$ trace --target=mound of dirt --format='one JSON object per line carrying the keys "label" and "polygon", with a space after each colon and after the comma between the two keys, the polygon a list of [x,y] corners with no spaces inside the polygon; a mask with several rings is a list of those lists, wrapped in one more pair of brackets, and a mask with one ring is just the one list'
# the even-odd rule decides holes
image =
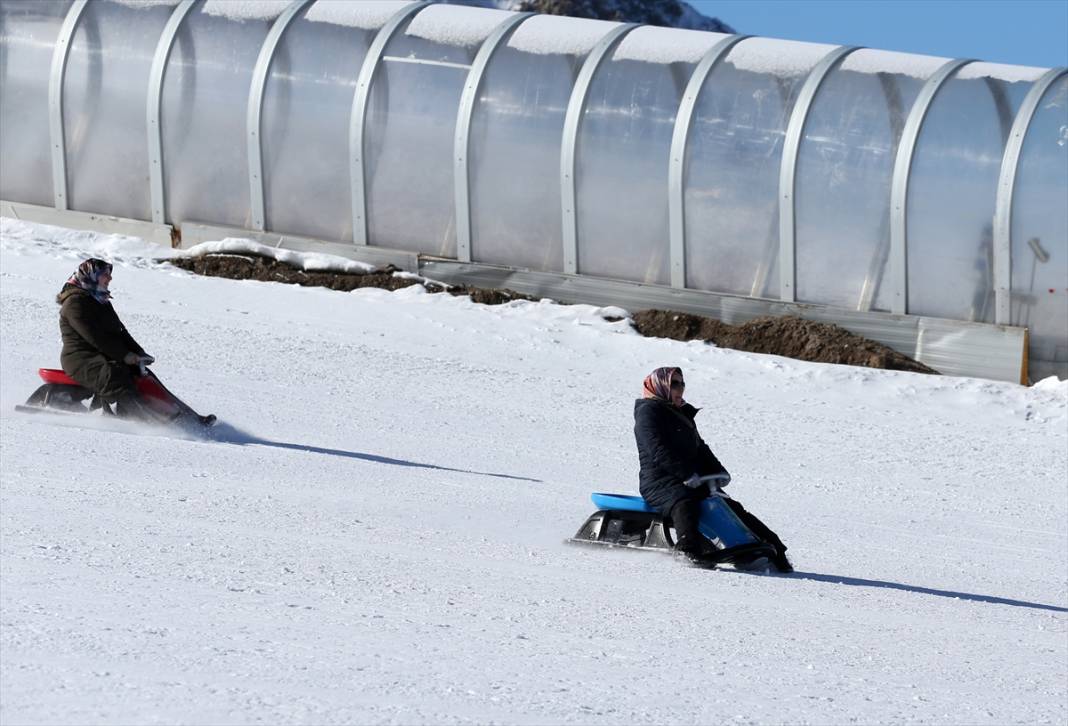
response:
{"label": "mound of dirt", "polygon": [[[773,354],[802,360],[927,373],[938,372],[883,345],[856,335],[838,326],[794,317],[762,317],[739,326],[732,326],[707,317],[662,310],[645,310],[634,314],[631,319],[635,329],[644,336],[669,338],[682,341],[705,340],[718,346],[749,352]],[[440,284],[415,275],[398,275],[394,266],[368,273],[306,272],[273,259],[255,255],[228,253],[219,253],[193,257],[173,258],[167,261],[180,268],[202,275],[323,287],[341,291],[370,287],[394,290],[421,284],[428,292],[470,296],[474,302],[490,305],[535,298],[511,290]]]}
{"label": "mound of dirt", "polygon": [[771,354],[807,361],[842,364],[875,368],[937,374],[935,370],[881,344],[859,336],[833,324],[807,320],[794,316],[758,318],[736,327],[707,317],[662,310],[645,310],[632,315],[633,325],[642,335],[680,340],[704,340],[721,347],[749,352]]}
{"label": "mound of dirt", "polygon": [[396,275],[399,269],[391,265],[383,269],[365,273],[319,272],[307,272],[270,258],[254,255],[223,253],[192,257],[172,258],[167,261],[182,269],[203,275],[237,279],[246,279],[323,287],[341,291],[351,291],[358,288],[375,287],[393,291],[414,285],[421,285],[433,293],[445,292],[455,295],[469,295],[474,302],[490,305],[501,304],[519,299],[532,300],[536,298],[509,290],[486,288],[473,288],[462,285],[445,285],[412,275]]}

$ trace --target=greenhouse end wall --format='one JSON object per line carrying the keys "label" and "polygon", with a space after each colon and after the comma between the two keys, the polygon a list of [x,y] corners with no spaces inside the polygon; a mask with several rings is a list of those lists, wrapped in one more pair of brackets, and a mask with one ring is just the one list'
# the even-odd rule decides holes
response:
{"label": "greenhouse end wall", "polygon": [[873,50],[395,0],[267,0],[233,3],[218,0],[4,0],[0,5],[0,199],[169,224],[197,222],[417,253],[469,263],[823,307],[844,314],[921,316],[1028,328],[1031,377],[1068,376],[1068,81],[1065,69],[1038,69]]}

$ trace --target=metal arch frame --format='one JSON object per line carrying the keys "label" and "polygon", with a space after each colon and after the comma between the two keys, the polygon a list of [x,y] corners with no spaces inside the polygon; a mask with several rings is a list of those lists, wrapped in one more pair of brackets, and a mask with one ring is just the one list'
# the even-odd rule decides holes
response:
{"label": "metal arch frame", "polygon": [[57,38],[52,59],[49,83],[49,111],[53,191],[55,209],[66,210],[68,206],[67,192],[65,135],[63,115],[63,87],[71,40],[84,11],[88,4],[88,0],[76,0],[66,15]]}
{"label": "metal arch frame", "polygon": [[692,73],[682,96],[675,120],[669,156],[669,228],[670,280],[672,288],[686,288],[686,246],[684,176],[689,135],[701,91],[709,75],[735,46],[750,35],[734,34],[720,40],[705,53]]}
{"label": "metal arch frame", "polygon": [[246,126],[249,172],[251,221],[252,229],[258,231],[265,231],[265,198],[262,153],[261,126],[263,101],[267,79],[276,50],[286,29],[299,12],[314,0],[294,0],[273,22],[262,46],[253,70],[247,109]]}
{"label": "metal arch frame", "polygon": [[430,2],[422,1],[403,7],[395,13],[376,34],[365,57],[359,73],[350,117],[349,140],[351,205],[353,220],[352,232],[354,245],[368,246],[367,212],[365,181],[364,148],[366,115],[372,83],[385,48],[401,25],[412,18],[420,11],[428,6]]}
{"label": "metal arch frame", "polygon": [[498,25],[481,45],[468,73],[459,104],[454,144],[454,175],[457,248],[457,259],[462,262],[470,262],[472,258],[471,250],[472,244],[471,229],[469,152],[470,128],[478,93],[488,64],[506,36],[535,13],[525,12],[509,17]]}
{"label": "metal arch frame", "polygon": [[833,68],[851,53],[860,49],[860,46],[839,46],[825,55],[809,72],[791,112],[785,135],[780,169],[779,190],[779,240],[780,300],[794,302],[796,298],[796,215],[795,202],[797,162],[804,128],[815,98],[823,82]]}
{"label": "metal arch frame", "polygon": [[587,56],[573,86],[564,120],[561,149],[561,182],[563,245],[563,272],[570,274],[578,274],[577,205],[575,171],[577,139],[583,113],[589,90],[594,76],[606,56],[629,32],[641,26],[636,23],[626,23],[618,26],[609,31],[600,39]]}
{"label": "metal arch frame", "polygon": [[152,221],[157,224],[165,224],[166,207],[163,176],[163,160],[161,115],[162,91],[166,70],[173,44],[181,25],[195,4],[202,0],[183,0],[172,13],[164,27],[156,48],[151,67],[147,97],[146,124],[148,140],[150,191],[152,214]]}
{"label": "metal arch frame", "polygon": [[890,279],[893,289],[891,312],[897,314],[906,314],[908,306],[907,269],[907,203],[909,179],[915,149],[924,120],[935,97],[946,81],[973,59],[955,59],[945,63],[931,75],[920,91],[910,110],[896,154],[891,184],[890,227],[891,236],[890,257]]}
{"label": "metal arch frame", "polygon": [[1001,165],[995,205],[993,240],[995,303],[995,324],[1011,325],[1011,271],[1012,215],[1015,183],[1022,147],[1035,113],[1041,100],[1053,84],[1068,73],[1068,68],[1058,67],[1048,71],[1033,84],[1016,115],[1006,145]]}

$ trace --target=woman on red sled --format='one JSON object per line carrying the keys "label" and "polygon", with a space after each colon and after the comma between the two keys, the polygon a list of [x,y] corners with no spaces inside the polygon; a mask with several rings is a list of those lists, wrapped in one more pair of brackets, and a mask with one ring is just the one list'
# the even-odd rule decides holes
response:
{"label": "woman on red sled", "polygon": [[130,334],[119,318],[111,302],[109,287],[112,277],[112,265],[104,260],[92,258],[83,262],[63,286],[56,299],[60,306],[60,327],[63,343],[61,362],[64,373],[95,396],[98,403],[104,406],[115,404],[115,412],[118,416],[154,421],[176,421],[185,414],[208,426],[215,421],[215,416],[200,416],[167,391],[146,367],[155,361]]}
{"label": "woman on red sled", "polygon": [[773,531],[736,501],[721,493],[720,488],[730,482],[730,475],[700,436],[694,419],[699,410],[682,399],[685,385],[682,369],[675,367],[661,367],[645,378],[642,398],[634,402],[635,432],[640,462],[640,493],[647,503],[672,520],[676,533],[676,552],[697,563],[714,563],[717,551],[714,545],[699,532],[700,502],[713,494],[712,486],[752,533],[776,550],[772,563],[780,572],[793,572],[785,553],[787,548]]}

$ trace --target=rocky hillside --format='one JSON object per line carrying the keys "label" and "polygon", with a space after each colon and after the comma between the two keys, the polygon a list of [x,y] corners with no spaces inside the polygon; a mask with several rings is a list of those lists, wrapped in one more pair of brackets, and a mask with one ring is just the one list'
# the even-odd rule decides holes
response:
{"label": "rocky hillside", "polygon": [[736,32],[731,27],[717,18],[710,18],[698,12],[686,2],[679,0],[444,0],[447,2],[516,11],[530,11],[548,14],[623,22],[635,22],[649,25],[729,33]]}

